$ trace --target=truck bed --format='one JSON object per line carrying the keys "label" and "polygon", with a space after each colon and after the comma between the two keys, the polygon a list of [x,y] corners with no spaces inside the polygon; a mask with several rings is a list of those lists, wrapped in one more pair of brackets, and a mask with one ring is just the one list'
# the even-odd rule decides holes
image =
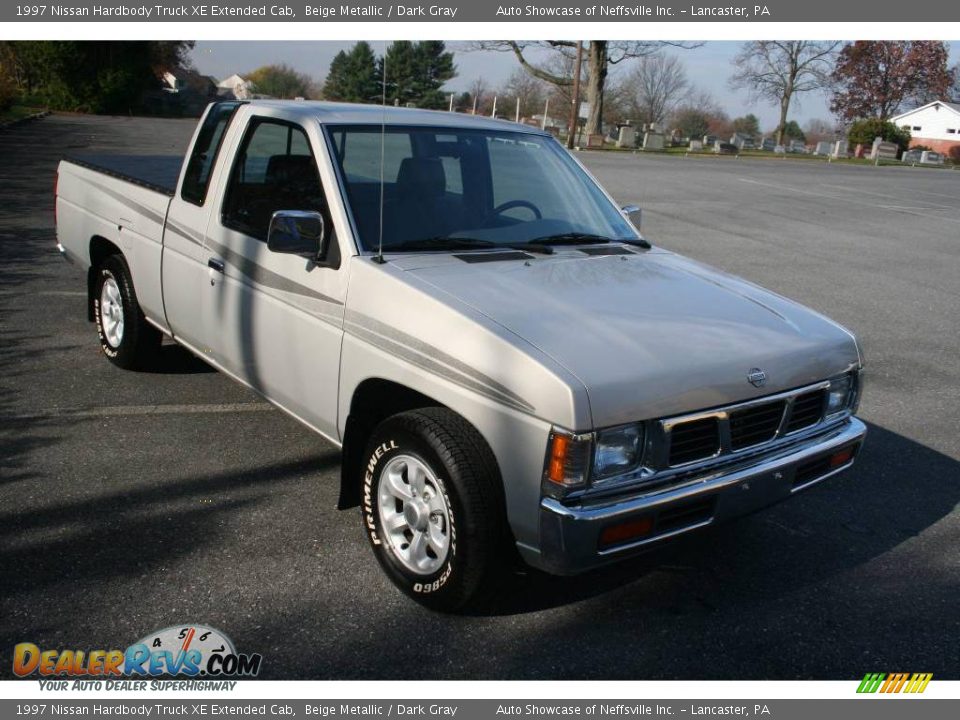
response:
{"label": "truck bed", "polygon": [[108,154],[85,154],[66,157],[66,161],[170,196],[174,195],[183,159],[180,155],[130,155]]}

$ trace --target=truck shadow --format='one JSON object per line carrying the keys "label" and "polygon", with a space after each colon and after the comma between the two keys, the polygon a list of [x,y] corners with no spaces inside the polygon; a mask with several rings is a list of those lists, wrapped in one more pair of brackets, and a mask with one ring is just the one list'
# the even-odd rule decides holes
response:
{"label": "truck shadow", "polygon": [[165,340],[156,357],[148,367],[144,368],[140,371],[149,374],[163,374],[178,375],[213,373],[217,370],[189,350],[174,342]]}
{"label": "truck shadow", "polygon": [[917,536],[954,511],[960,498],[960,462],[882,427],[870,423],[868,439],[855,468],[785,502],[748,517],[694,534],[626,561],[576,577],[562,578],[531,570],[516,572],[506,588],[479,615],[503,616],[536,612],[593,598],[659,574],[680,578],[687,591],[671,602],[661,597],[655,604],[678,611],[691,604],[707,607],[728,602],[749,593],[751,598],[779,596],[833,574],[858,566]]}
{"label": "truck shadow", "polygon": [[[0,513],[0,601],[49,585],[62,586],[75,582],[106,581],[110,578],[138,576],[210,543],[231,514],[253,511],[253,507],[269,496],[272,487],[335,467],[339,458],[335,452],[238,472],[227,472],[174,478],[159,484],[104,482],[105,493],[89,488],[82,495],[50,503],[28,513],[12,508]],[[130,542],[137,538],[150,538],[150,542]]]}
{"label": "truck shadow", "polygon": [[[264,677],[288,679],[504,679],[853,678],[866,666],[914,664],[942,678],[955,673],[956,581],[956,548],[960,542],[955,515],[960,492],[960,461],[874,424],[857,468],[785,503],[604,570],[573,578],[558,578],[531,571],[514,573],[485,611],[446,616],[417,606],[381,579],[358,584],[348,600],[350,618],[363,618],[358,630],[343,641],[341,619],[329,617],[322,603],[279,617],[265,613],[234,629],[234,639],[250,651],[270,651],[263,638],[301,637],[309,651],[293,655],[272,653]],[[390,628],[389,632],[367,632],[367,628]],[[432,652],[422,652],[425,634]]]}

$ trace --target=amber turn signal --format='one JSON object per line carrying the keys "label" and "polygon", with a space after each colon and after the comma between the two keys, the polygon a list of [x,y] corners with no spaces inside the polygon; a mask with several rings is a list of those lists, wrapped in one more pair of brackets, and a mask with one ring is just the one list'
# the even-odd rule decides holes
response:
{"label": "amber turn signal", "polygon": [[853,447],[847,447],[833,454],[830,458],[830,468],[836,468],[845,465],[853,459],[855,448]]}
{"label": "amber turn signal", "polygon": [[648,535],[653,531],[654,522],[652,516],[646,516],[622,523],[606,527],[601,533],[600,540],[600,546],[606,547],[624,543],[634,539]]}

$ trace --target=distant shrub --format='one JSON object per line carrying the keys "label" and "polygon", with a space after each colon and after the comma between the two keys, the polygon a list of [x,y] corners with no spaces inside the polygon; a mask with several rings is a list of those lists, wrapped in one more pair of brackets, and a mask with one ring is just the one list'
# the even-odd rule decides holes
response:
{"label": "distant shrub", "polygon": [[879,136],[885,141],[897,144],[901,151],[908,149],[911,138],[910,130],[898,127],[893,123],[875,118],[855,121],[850,127],[848,134],[849,141],[854,144],[872,145],[875,138]]}

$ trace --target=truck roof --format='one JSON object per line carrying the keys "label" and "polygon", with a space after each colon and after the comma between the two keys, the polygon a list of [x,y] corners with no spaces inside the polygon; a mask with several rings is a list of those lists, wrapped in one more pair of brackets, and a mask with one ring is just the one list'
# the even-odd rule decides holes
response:
{"label": "truck roof", "polygon": [[276,100],[253,100],[246,103],[254,108],[261,107],[280,110],[293,116],[316,118],[321,124],[365,124],[408,125],[519,132],[543,135],[547,134],[539,128],[509,121],[440,110],[431,110],[371,104],[357,104],[320,101]]}

